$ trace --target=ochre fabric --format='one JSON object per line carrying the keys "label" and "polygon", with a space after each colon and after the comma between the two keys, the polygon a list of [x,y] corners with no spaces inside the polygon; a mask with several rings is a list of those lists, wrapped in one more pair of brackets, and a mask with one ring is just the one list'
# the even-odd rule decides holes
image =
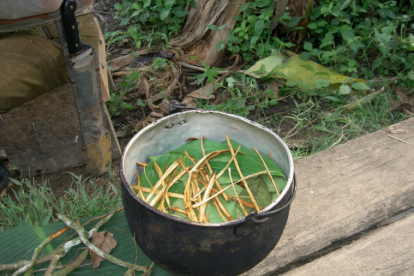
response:
{"label": "ochre fabric", "polygon": [[[60,6],[63,0],[0,0],[0,33],[4,33],[23,30],[51,23],[59,19],[60,17]],[[93,8],[93,0],[76,0],[77,6],[75,15],[80,15],[86,13],[91,12]]]}
{"label": "ochre fabric", "polygon": [[[61,46],[58,39],[50,39],[43,37],[25,33],[8,34],[0,37],[0,113],[6,112],[19,105],[53,89],[69,81],[68,73]],[[79,33],[84,43],[91,44],[100,55],[101,83],[102,92],[104,101],[109,100],[109,96],[107,84],[107,72],[105,54],[105,46],[101,32],[98,24],[91,13],[76,17],[79,24]]]}

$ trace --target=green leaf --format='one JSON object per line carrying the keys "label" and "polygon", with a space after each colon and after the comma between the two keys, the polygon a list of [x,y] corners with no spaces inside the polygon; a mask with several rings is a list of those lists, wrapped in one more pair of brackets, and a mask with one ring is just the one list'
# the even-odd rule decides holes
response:
{"label": "green leaf", "polygon": [[[0,235],[0,264],[13,263],[31,258],[34,250],[44,238],[49,236],[67,226],[62,222],[50,224],[39,227],[30,226],[30,223],[25,222],[1,234]],[[100,230],[112,232],[117,242],[117,247],[111,251],[111,255],[130,263],[136,263],[138,265],[147,266],[151,265],[152,261],[145,254],[139,246],[134,241],[134,237],[129,230],[129,227],[124,210],[115,214]],[[94,275],[106,276],[115,275],[124,275],[127,269],[110,262],[102,262],[100,266],[94,271],[91,266],[80,266],[69,275],[79,276]],[[68,265],[76,258],[85,246],[81,244],[71,249],[63,258],[58,261],[63,265]],[[64,242],[72,235],[73,231],[69,229],[45,248],[44,253],[48,253]],[[172,276],[172,274],[155,265],[150,276]],[[95,217],[80,218],[81,225]],[[41,268],[46,268],[49,264],[47,263],[43,265],[36,266],[36,269]],[[93,222],[85,227],[88,232],[94,224]],[[87,262],[91,262],[89,256]],[[136,256],[139,256],[137,263]],[[13,245],[19,244],[18,247]]]}
{"label": "green leaf", "polygon": [[255,34],[259,36],[260,36],[260,35],[263,31],[265,27],[265,25],[264,20],[257,20],[255,24]]}
{"label": "green leaf", "polygon": [[114,6],[114,8],[118,11],[122,10],[122,5],[118,3],[115,3]]}
{"label": "green leaf", "polygon": [[240,9],[240,12],[242,12],[246,10],[250,5],[250,3],[246,3],[242,5]]}
{"label": "green leaf", "polygon": [[189,14],[189,12],[184,10],[178,10],[174,12],[175,16],[179,17],[183,17]]}
{"label": "green leaf", "polygon": [[305,42],[303,48],[308,51],[312,51],[313,47],[312,48],[312,43],[308,42]]}
{"label": "green leaf", "polygon": [[239,109],[247,107],[246,106],[246,98],[238,98],[236,102],[235,103],[236,108],[240,108]]}
{"label": "green leaf", "polygon": [[220,42],[216,44],[216,47],[217,51],[220,51],[224,49],[225,45],[226,44],[222,41],[220,41]]}
{"label": "green leaf", "polygon": [[298,26],[299,23],[302,17],[292,17],[289,22],[289,24],[288,22],[289,27],[294,27]]}
{"label": "green leaf", "polygon": [[302,52],[299,57],[303,60],[307,60],[311,57],[311,53],[307,52]]}
{"label": "green leaf", "polygon": [[314,22],[312,22],[308,24],[307,28],[313,30],[317,29],[318,27],[318,25]]}
{"label": "green leaf", "polygon": [[259,75],[264,75],[266,72],[266,68],[264,64],[262,64],[259,70],[253,72],[256,74]]}
{"label": "green leaf", "polygon": [[346,0],[342,5],[340,8],[340,12],[341,11],[345,9],[350,5],[352,1],[356,1],[354,0]]}
{"label": "green leaf", "polygon": [[354,89],[361,90],[366,90],[370,88],[364,83],[360,82],[356,82],[352,84],[352,88]]}
{"label": "green leaf", "polygon": [[355,31],[350,30],[346,30],[341,33],[344,40],[348,41],[353,39],[355,35],[354,32]]}
{"label": "green leaf", "polygon": [[145,107],[147,104],[142,101],[142,99],[138,99],[137,104],[139,106]]}
{"label": "green leaf", "polygon": [[163,22],[165,18],[169,15],[170,11],[170,9],[166,9],[162,8],[161,10],[160,8],[160,18]]}
{"label": "green leaf", "polygon": [[250,48],[254,48],[257,42],[260,37],[261,36],[256,35],[252,37],[250,43],[251,43]]}
{"label": "green leaf", "polygon": [[150,6],[151,2],[151,0],[145,0],[143,8],[145,9],[146,8],[149,6]]}
{"label": "green leaf", "polygon": [[330,100],[334,102],[339,102],[341,101],[337,98],[333,96],[326,96],[322,98]]}
{"label": "green leaf", "polygon": [[206,72],[208,78],[211,83],[214,84],[215,82],[214,76],[212,70],[210,69],[209,68]]}
{"label": "green leaf", "polygon": [[[348,81],[357,82],[365,82],[364,80],[354,79],[344,75],[339,74],[332,70],[310,60],[302,60],[299,55],[286,56],[281,54],[271,56],[258,61],[244,73],[257,78],[264,76],[255,73],[262,65],[266,65],[266,75],[270,78],[281,78],[285,79],[287,83],[296,83],[297,86],[307,89],[314,89],[319,87],[314,83],[318,79],[326,79],[330,82],[329,89],[330,93],[336,93],[341,85]],[[331,52],[324,52],[323,57],[328,59],[334,54]]]}
{"label": "green leaf", "polygon": [[352,88],[347,85],[344,84],[340,86],[338,93],[340,95],[346,95],[350,94],[352,90],[350,89]]}
{"label": "green leaf", "polygon": [[328,80],[324,79],[319,79],[315,81],[315,84],[320,87],[327,87],[331,84],[330,83]]}
{"label": "green leaf", "polygon": [[[264,207],[269,205],[272,201],[272,197],[270,193],[266,183],[263,176],[261,175],[254,178],[250,181],[248,181],[248,185],[250,190],[254,196],[258,206]],[[236,205],[235,210],[235,218],[238,219],[245,217],[245,215],[240,205]],[[240,195],[240,197],[249,202],[252,203],[252,202],[246,189]],[[255,210],[246,207],[246,212],[250,213]]]}
{"label": "green leaf", "polygon": [[328,45],[331,45],[333,42],[334,37],[332,33],[328,32],[327,34],[326,32],[324,39],[322,41],[322,45],[321,43],[320,48],[322,48]]}
{"label": "green leaf", "polygon": [[[186,151],[192,156],[196,159],[200,160],[203,156],[201,148],[201,140],[196,140],[187,143],[169,152],[172,153],[183,153]],[[203,140],[203,144],[206,154],[208,154],[214,151],[219,150],[223,150],[228,149],[228,147],[222,144],[213,140],[207,139]]]}
{"label": "green leaf", "polygon": [[391,35],[384,33],[380,33],[377,31],[375,31],[375,35],[374,36],[375,40],[376,40],[381,43],[384,44],[385,44],[390,41],[391,37]]}
{"label": "green leaf", "polygon": [[128,24],[130,20],[130,17],[127,17],[123,19],[120,24],[122,26],[124,26]]}
{"label": "green leaf", "polygon": [[315,69],[310,65],[305,65],[307,64],[303,65],[300,65],[300,67],[302,67],[309,71],[312,71],[310,72],[315,73]]}
{"label": "green leaf", "polygon": [[215,25],[208,25],[207,27],[211,30],[215,31],[219,31],[219,27]]}
{"label": "green leaf", "polygon": [[192,8],[197,9],[197,6],[195,1],[194,0],[190,0],[189,3]]}
{"label": "green leaf", "polygon": [[165,8],[170,10],[174,4],[175,2],[175,0],[164,0],[164,6]]}
{"label": "green leaf", "polygon": [[354,41],[349,45],[351,49],[352,50],[356,52],[359,51],[357,50],[364,47],[364,45],[359,41]]}
{"label": "green leaf", "polygon": [[407,75],[408,78],[412,80],[414,80],[414,72],[412,71],[410,71]]}
{"label": "green leaf", "polygon": [[330,74],[327,72],[316,72],[315,75],[328,76],[326,77],[330,78]]}

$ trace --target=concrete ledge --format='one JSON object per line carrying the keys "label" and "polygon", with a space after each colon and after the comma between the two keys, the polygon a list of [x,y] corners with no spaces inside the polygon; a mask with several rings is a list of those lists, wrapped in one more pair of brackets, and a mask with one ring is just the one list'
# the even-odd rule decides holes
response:
{"label": "concrete ledge", "polygon": [[384,129],[319,153],[298,161],[295,165],[298,182],[297,196],[292,205],[288,222],[281,240],[267,258],[254,268],[242,275],[269,275],[290,263],[312,254],[336,241],[346,238],[365,230],[400,212],[414,207],[414,117],[393,126],[394,130],[405,130],[409,132],[402,134],[391,134],[388,129]]}

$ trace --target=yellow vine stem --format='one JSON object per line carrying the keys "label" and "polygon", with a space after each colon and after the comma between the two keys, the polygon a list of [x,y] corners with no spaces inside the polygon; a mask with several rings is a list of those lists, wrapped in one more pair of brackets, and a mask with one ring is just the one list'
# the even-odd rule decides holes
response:
{"label": "yellow vine stem", "polygon": [[280,195],[275,183],[271,174],[265,162],[260,154],[257,150],[258,149],[254,148],[255,151],[261,160],[265,168],[272,183],[278,196]]}
{"label": "yellow vine stem", "polygon": [[234,185],[235,183],[233,181],[231,174],[231,168],[228,168],[229,175],[231,183],[231,185],[233,188],[239,203],[246,217],[248,214],[248,213],[243,204],[242,204],[238,194],[236,190]]}
{"label": "yellow vine stem", "polygon": [[[248,186],[248,183],[244,180],[244,177],[239,166],[237,159],[237,156],[234,160],[235,165],[238,172],[242,180],[244,187],[248,193],[250,197],[256,211],[257,212],[261,211],[260,210],[259,206],[258,206],[253,194]],[[234,150],[232,146],[228,136],[226,134],[226,139],[229,146],[230,151],[233,156],[234,154]]]}
{"label": "yellow vine stem", "polygon": [[[179,164],[179,162],[177,161],[173,163],[162,176],[158,181],[154,187],[153,187],[151,192],[148,196],[146,200],[146,201],[150,201],[149,200],[155,192],[162,184],[168,176]],[[156,164],[155,161],[154,164]],[[156,167],[155,165],[154,168]]]}
{"label": "yellow vine stem", "polygon": [[[204,157],[206,155],[203,143],[204,139],[204,137],[202,137],[201,142],[201,149]],[[207,159],[206,164],[208,169],[211,176],[213,174],[213,170],[212,170],[210,165],[208,161]],[[216,187],[217,187],[219,191],[223,189],[222,188],[216,177],[215,181]],[[226,202],[230,201],[229,200],[228,196],[224,193],[222,195]]]}
{"label": "yellow vine stem", "polygon": [[[215,178],[215,174],[213,174],[207,187],[204,194],[203,200],[206,200],[208,197],[211,191],[212,187],[214,183]],[[199,220],[202,221],[204,220],[205,210],[207,206],[207,202],[206,202],[200,205],[200,207]],[[193,206],[192,206],[193,208],[195,207]]]}
{"label": "yellow vine stem", "polygon": [[137,178],[137,188],[140,194],[142,199],[145,201],[145,197],[142,190],[141,184],[140,177],[138,172],[136,172]]}

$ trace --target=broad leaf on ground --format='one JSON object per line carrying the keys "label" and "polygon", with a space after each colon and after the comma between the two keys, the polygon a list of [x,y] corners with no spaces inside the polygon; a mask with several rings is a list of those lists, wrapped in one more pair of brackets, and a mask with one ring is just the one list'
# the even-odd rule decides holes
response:
{"label": "broad leaf on ground", "polygon": [[[299,55],[289,52],[288,55],[282,54],[271,56],[258,61],[244,73],[256,78],[267,77],[278,79],[283,79],[287,82],[296,84],[299,88],[310,89],[314,89],[319,88],[322,83],[324,87],[329,81],[328,89],[334,93],[344,84],[352,85],[358,83],[365,84],[365,86],[361,85],[356,85],[357,89],[365,88],[366,86],[366,81],[362,79],[354,79],[354,78],[339,74],[332,70],[310,60],[301,59]],[[266,67],[263,73],[259,74],[257,72],[262,66]]]}

